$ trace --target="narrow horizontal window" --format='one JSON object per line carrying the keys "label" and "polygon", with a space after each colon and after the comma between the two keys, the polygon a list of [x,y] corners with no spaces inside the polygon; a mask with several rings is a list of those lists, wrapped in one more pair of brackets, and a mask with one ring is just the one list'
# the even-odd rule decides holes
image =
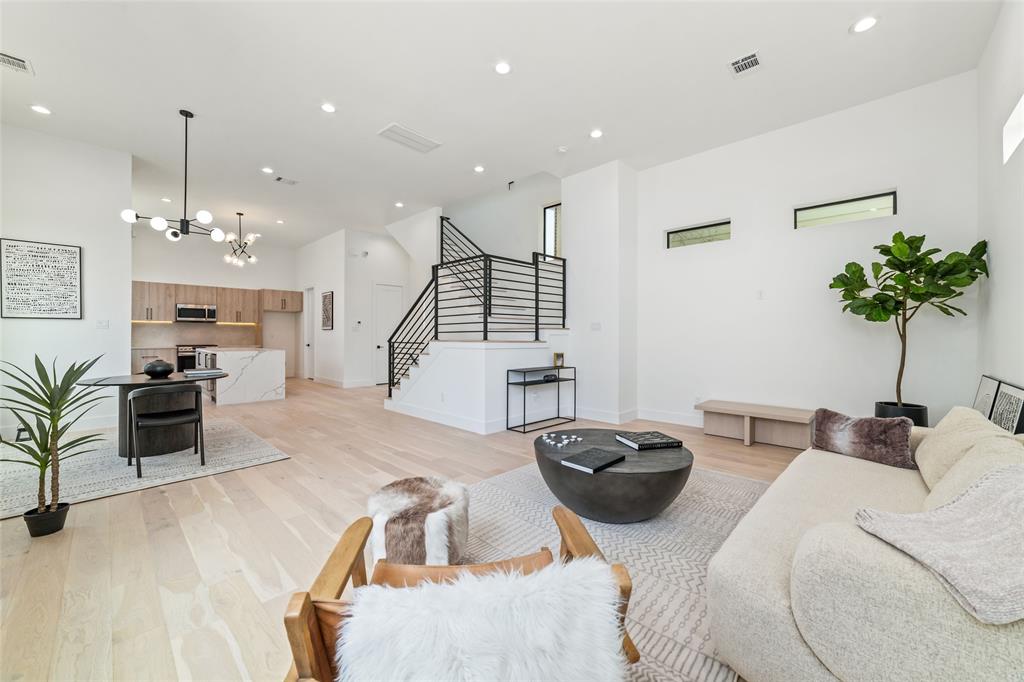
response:
{"label": "narrow horizontal window", "polygon": [[801,228],[848,222],[880,217],[897,215],[897,196],[896,191],[889,192],[798,208],[794,209],[794,228]]}
{"label": "narrow horizontal window", "polygon": [[731,221],[727,220],[707,224],[671,230],[666,233],[667,239],[667,248],[673,248],[717,241],[727,240],[731,239]]}

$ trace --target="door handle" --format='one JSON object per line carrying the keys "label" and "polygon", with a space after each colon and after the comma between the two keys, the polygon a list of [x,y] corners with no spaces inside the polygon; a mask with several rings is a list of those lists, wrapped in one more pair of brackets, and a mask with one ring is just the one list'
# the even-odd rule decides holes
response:
{"label": "door handle", "polygon": [[281,300],[281,310],[285,310],[286,308],[286,300],[287,299],[283,298]]}
{"label": "door handle", "polygon": [[305,344],[306,347],[310,347],[310,344],[308,343]]}
{"label": "door handle", "polygon": [[380,345],[376,345],[377,350],[378,349],[380,349],[383,347]]}

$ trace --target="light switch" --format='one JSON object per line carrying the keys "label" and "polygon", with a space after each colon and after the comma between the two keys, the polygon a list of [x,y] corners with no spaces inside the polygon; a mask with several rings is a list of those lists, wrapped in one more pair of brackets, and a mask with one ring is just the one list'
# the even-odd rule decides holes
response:
{"label": "light switch", "polygon": [[109,329],[109,320],[97,320],[96,325],[96,329],[105,329],[103,330]]}
{"label": "light switch", "polygon": [[591,322],[590,325],[590,330],[593,331],[600,331],[602,330],[602,326],[601,322]]}

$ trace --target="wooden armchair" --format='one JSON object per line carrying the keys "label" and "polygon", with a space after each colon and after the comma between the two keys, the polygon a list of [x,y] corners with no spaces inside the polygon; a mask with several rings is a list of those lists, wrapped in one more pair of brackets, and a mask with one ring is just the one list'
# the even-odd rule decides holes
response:
{"label": "wooden armchair", "polygon": [[[368,584],[363,552],[372,528],[372,520],[364,516],[353,523],[343,534],[309,591],[295,593],[289,601],[284,621],[294,661],[286,680],[312,680],[327,682],[335,678],[336,634],[346,616],[347,603],[339,599],[350,579],[354,588]],[[543,546],[537,553],[491,563],[453,566],[426,566],[391,564],[381,560],[374,568],[369,584],[399,587],[414,586],[424,581],[451,581],[464,571],[479,574],[517,570],[527,575],[554,562],[551,550]],[[561,535],[560,555],[563,561],[586,556],[604,557],[578,517],[566,508],[559,506],[553,509],[552,515]],[[612,564],[611,568],[618,582],[621,597],[620,622],[624,621],[632,586],[628,570],[621,564]],[[622,651],[630,664],[639,661],[639,653],[623,627]]]}

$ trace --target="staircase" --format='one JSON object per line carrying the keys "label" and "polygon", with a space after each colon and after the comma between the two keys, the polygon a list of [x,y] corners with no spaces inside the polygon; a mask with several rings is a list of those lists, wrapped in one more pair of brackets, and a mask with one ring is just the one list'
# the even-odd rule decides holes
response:
{"label": "staircase", "polygon": [[393,332],[388,341],[389,365],[388,395],[406,378],[432,340],[486,341],[491,340],[540,340],[540,330],[565,327],[566,259],[533,252],[531,262],[487,254],[443,215],[440,219],[440,263],[433,266],[431,279]]}

